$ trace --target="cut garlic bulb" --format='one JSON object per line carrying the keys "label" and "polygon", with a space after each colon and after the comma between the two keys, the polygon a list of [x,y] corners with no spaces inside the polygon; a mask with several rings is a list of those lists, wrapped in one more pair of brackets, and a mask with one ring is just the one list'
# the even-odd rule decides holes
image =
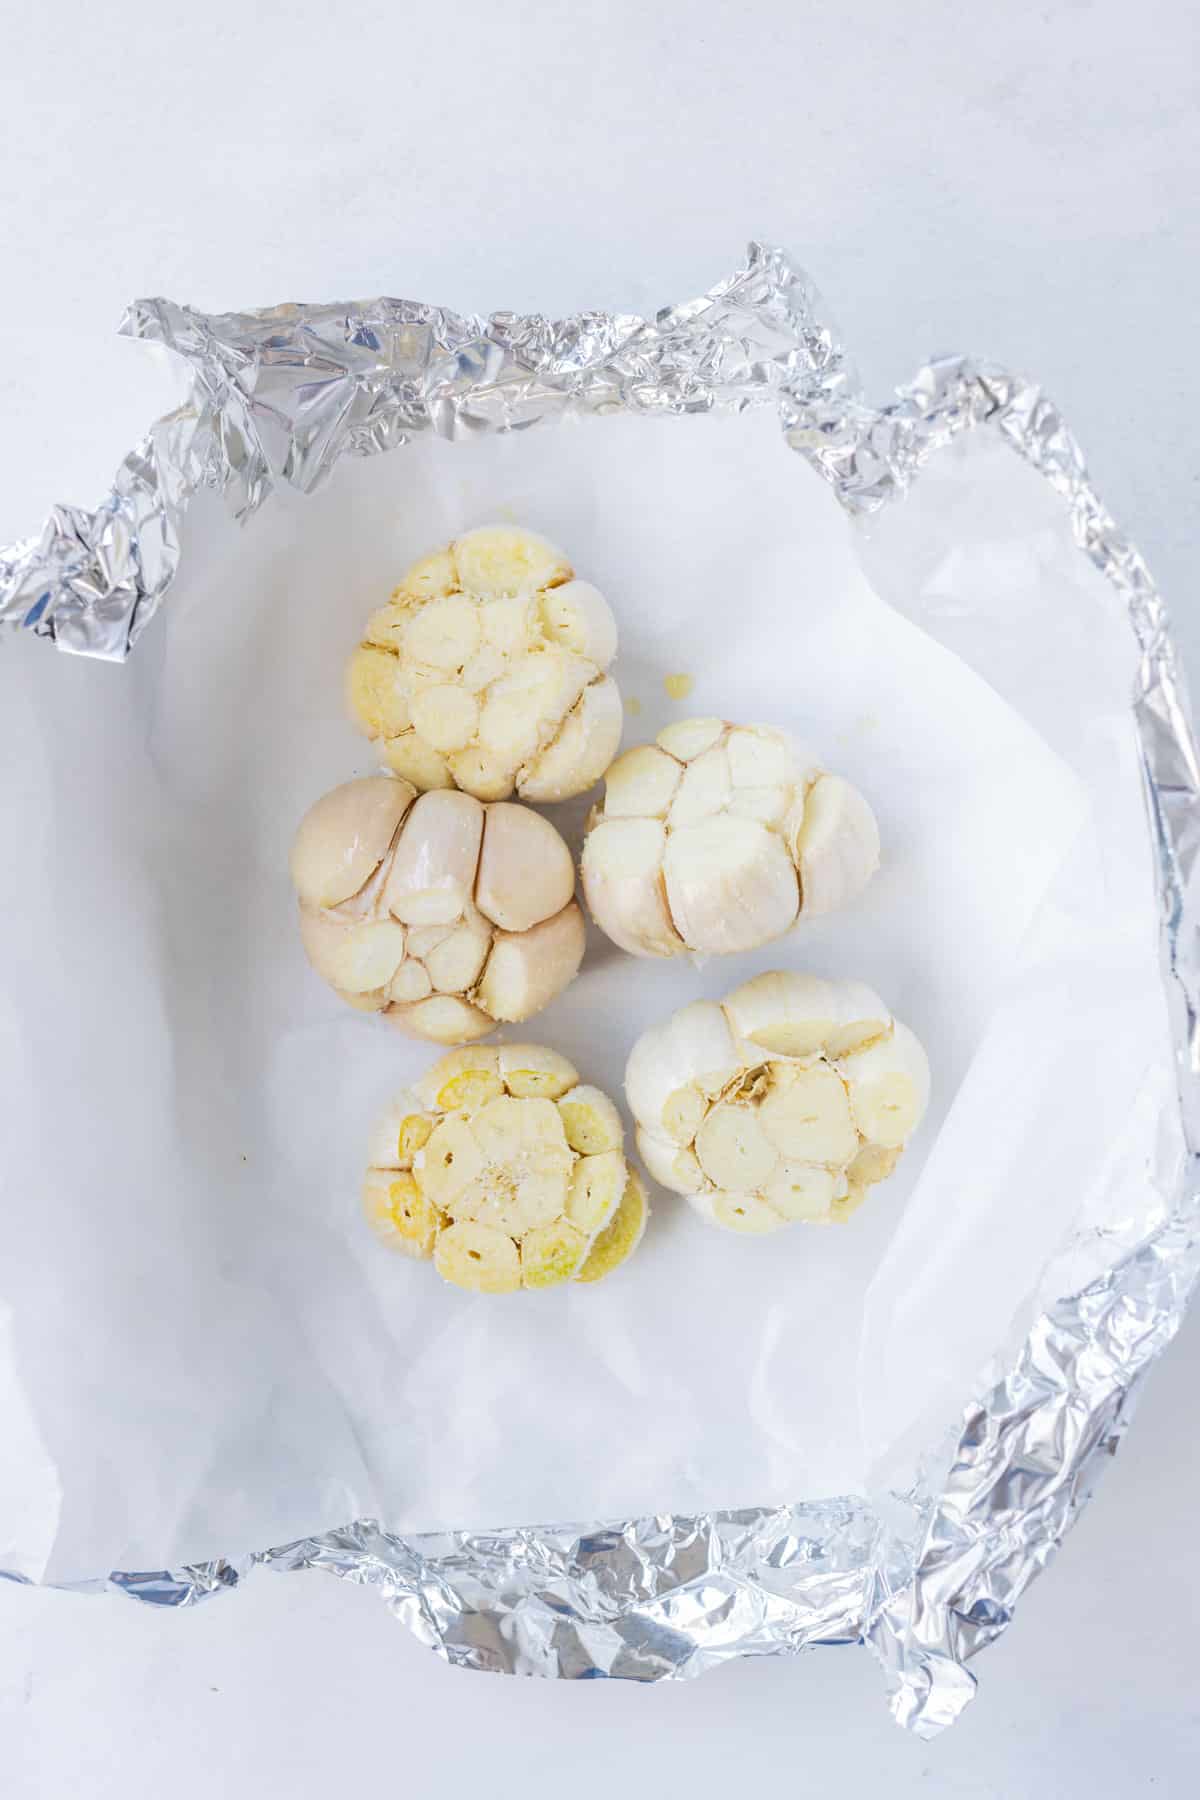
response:
{"label": "cut garlic bulb", "polygon": [[637,1124],[638,1151],[654,1179],[684,1196],[709,1223],[753,1235],[773,1231],[793,1222],[825,1223],[847,1219],[873,1186],[889,1176],[928,1105],[930,1079],[927,1058],[914,1034],[891,1015],[875,992],[861,983],[828,981],[799,973],[771,972],[747,981],[720,1002],[696,1001],[640,1035],[626,1067],[625,1091]]}
{"label": "cut garlic bulb", "polygon": [[365,1215],[382,1240],[408,1256],[432,1260],[443,1280],[474,1292],[499,1293],[602,1279],[632,1255],[643,1235],[648,1211],[644,1186],[623,1155],[623,1130],[617,1108],[599,1089],[580,1082],[575,1068],[558,1054],[535,1044],[457,1049],[442,1058],[389,1107],[371,1135],[364,1198]]}
{"label": "cut garlic bulb", "polygon": [[829,911],[857,896],[879,865],[879,836],[872,809],[854,786],[799,759],[784,734],[764,726],[735,726],[719,719],[705,718],[677,722],[660,733],[654,745],[638,745],[619,756],[606,773],[604,803],[593,810],[583,848],[582,873],[585,896],[596,922],[616,944],[634,954],[649,956],[734,952],[754,948],[786,933],[798,918]]}
{"label": "cut garlic bulb", "polygon": [[388,775],[351,781],[321,798],[301,823],[292,849],[291,874],[300,902],[300,938],[313,968],[352,1005],[381,1013],[414,1034],[442,1043],[466,1043],[485,1035],[499,1022],[520,1022],[542,1008],[572,980],[582,960],[585,933],[582,913],[573,898],[574,870],[569,850],[553,826],[527,808],[511,803],[484,804],[466,793],[440,789],[418,795],[410,783]]}
{"label": "cut garlic bulb", "polygon": [[541,803],[566,799],[590,788],[606,770],[620,743],[623,705],[615,683],[605,672],[616,654],[618,629],[600,590],[576,578],[564,555],[544,539],[513,526],[497,525],[474,530],[410,568],[386,606],[374,614],[347,670],[347,697],[355,722],[375,743],[386,765],[421,790],[456,786],[483,801],[500,800],[514,793]]}

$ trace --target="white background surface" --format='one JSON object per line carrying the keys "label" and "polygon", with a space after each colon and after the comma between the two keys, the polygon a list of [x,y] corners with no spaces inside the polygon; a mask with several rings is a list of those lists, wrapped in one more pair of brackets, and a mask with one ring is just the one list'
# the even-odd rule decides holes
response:
{"label": "white background surface", "polygon": [[[932,350],[971,349],[1036,372],[1067,410],[1108,501],[1147,554],[1174,605],[1192,667],[1200,669],[1192,577],[1198,506],[1196,317],[1197,14],[1178,0],[971,9],[937,0],[840,8],[765,1],[654,11],[628,0],[574,6],[461,4],[419,14],[369,1],[340,13],[302,0],[286,8],[60,5],[20,21],[8,0],[8,53],[0,70],[0,541],[34,530],[52,499],[94,503],[116,462],[163,402],[157,374],[110,331],[129,296],[156,291],[212,308],[392,291],[472,309],[605,305],[644,310],[697,291],[735,264],[750,233],[789,243],[824,288],[877,396]],[[448,1671],[406,1637],[372,1596],[317,1576],[265,1578],[188,1616],[156,1615],[129,1603],[0,1590],[0,1768],[14,1797],[324,1793],[357,1784],[456,1794],[484,1781],[500,1794],[742,1790],[981,1796],[1191,1794],[1200,1742],[1195,1629],[1200,1616],[1199,1457],[1190,1425],[1200,1341],[1195,1318],[1152,1381],[1132,1438],[1051,1575],[1030,1592],[1009,1635],[977,1664],[982,1696],[951,1735],[929,1747],[903,1739],[885,1717],[875,1668],[858,1652],[735,1668],[679,1689],[505,1682]],[[83,380],[86,417],[65,410]]]}

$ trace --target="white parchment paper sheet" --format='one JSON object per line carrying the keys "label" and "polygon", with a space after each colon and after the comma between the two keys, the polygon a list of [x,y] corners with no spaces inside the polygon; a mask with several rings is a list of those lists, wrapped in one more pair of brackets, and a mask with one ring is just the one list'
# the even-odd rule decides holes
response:
{"label": "white parchment paper sheet", "polygon": [[[0,653],[0,903],[3,907],[0,1378],[0,1565],[59,1580],[238,1553],[370,1515],[399,1530],[600,1519],[854,1492],[954,1414],[975,1375],[1090,1216],[1106,1221],[1117,1171],[1127,1235],[1151,1216],[1172,1116],[1146,834],[1126,702],[1133,650],[1125,620],[1032,495],[965,511],[955,540],[943,510],[879,529],[865,580],[851,527],[764,414],[738,419],[605,420],[453,445],[427,440],[341,469],[317,497],[279,499],[240,533],[210,500],[193,510],[187,574],[127,668],[100,667],[18,641]],[[474,523],[515,518],[558,539],[618,611],[628,744],[691,712],[786,725],[871,796],[881,820],[886,866],[859,905],[756,954],[692,966],[629,960],[596,936],[580,979],[521,1036],[553,1043],[614,1092],[633,1036],[668,1009],[777,965],[869,980],[926,1041],[935,1075],[933,1108],[895,1179],[845,1228],[744,1240],[706,1228],[682,1202],[661,1192],[639,1257],[608,1284],[499,1299],[463,1295],[375,1244],[358,1217],[363,1144],[375,1112],[433,1053],[342,1007],[307,969],[295,932],[285,855],[297,820],[319,792],[370,767],[368,748],[341,717],[341,667],[362,622],[411,558]],[[1071,621],[1048,678],[1042,633],[1048,600]],[[977,495],[991,471],[960,465],[944,491]],[[584,804],[549,811],[577,845]],[[695,678],[686,704],[666,700],[667,672]]]}

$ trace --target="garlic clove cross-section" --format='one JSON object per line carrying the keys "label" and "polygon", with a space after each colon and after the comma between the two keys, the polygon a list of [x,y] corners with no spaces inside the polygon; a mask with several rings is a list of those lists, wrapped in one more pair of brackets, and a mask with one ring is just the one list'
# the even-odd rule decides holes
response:
{"label": "garlic clove cross-section", "polygon": [[827,912],[851,900],[864,888],[879,865],[879,835],[873,812],[856,788],[798,755],[785,735],[767,726],[737,726],[715,718],[679,721],[661,731],[655,744],[635,746],[618,757],[606,772],[604,801],[592,811],[583,847],[582,876],[586,901],[598,925],[619,947],[643,956],[730,953],[754,948],[786,934],[798,918]]}
{"label": "garlic clove cross-section", "polygon": [[621,1116],[604,1092],[582,1081],[568,1059],[537,1045],[478,1046],[449,1052],[391,1104],[371,1135],[363,1199],[367,1219],[384,1243],[410,1257],[431,1260],[444,1281],[472,1292],[494,1294],[604,1279],[632,1255],[644,1232],[648,1211],[645,1187],[624,1156]]}
{"label": "garlic clove cross-section", "polygon": [[456,787],[483,801],[505,800],[514,793],[539,803],[563,800],[585,791],[601,777],[619,748],[623,705],[615,683],[606,672],[617,651],[617,628],[611,609],[597,587],[578,579],[564,554],[543,538],[512,525],[478,527],[409,568],[386,606],[374,613],[346,671],[346,695],[353,720],[373,740],[384,764],[421,790]]}
{"label": "garlic clove cross-section", "polygon": [[792,1222],[842,1222],[862,1203],[871,1187],[890,1176],[929,1103],[930,1074],[925,1052],[910,1029],[892,1016],[877,994],[862,983],[829,981],[797,972],[769,972],[740,985],[723,1002],[695,1001],[638,1037],[627,1064],[624,1088],[637,1125],[638,1151],[654,1179],[687,1199],[708,1223],[752,1235],[772,1232]]}
{"label": "garlic clove cross-section", "polygon": [[290,873],[299,899],[301,940],[312,967],[353,1007],[382,1014],[415,1035],[446,1044],[473,1042],[504,1022],[521,1022],[546,1005],[573,980],[582,960],[586,927],[574,894],[574,870],[569,850],[554,826],[525,807],[510,803],[484,803],[463,792],[440,788],[419,794],[405,779],[378,775],[347,783],[321,798],[302,821],[293,844]]}

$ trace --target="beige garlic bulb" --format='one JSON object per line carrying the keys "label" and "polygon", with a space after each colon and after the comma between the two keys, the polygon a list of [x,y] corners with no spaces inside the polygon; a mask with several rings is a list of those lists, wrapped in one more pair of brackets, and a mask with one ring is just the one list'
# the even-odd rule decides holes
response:
{"label": "beige garlic bulb", "polygon": [[581,860],[585,900],[598,924],[619,947],[639,956],[737,952],[757,947],[786,933],[799,917],[828,912],[858,895],[879,865],[879,833],[872,810],[855,787],[797,754],[785,734],[763,725],[738,726],[714,717],[676,722],[659,733],[655,743],[626,750],[607,770],[604,801],[591,814]]}
{"label": "beige garlic bulb", "polygon": [[571,852],[551,823],[514,802],[484,805],[470,795],[445,789],[419,795],[406,780],[384,775],[351,781],[323,796],[303,818],[293,845],[289,867],[299,900],[301,939],[313,968],[354,1007],[379,1012],[414,1034],[444,1044],[472,1042],[503,1022],[524,1021],[547,1004],[574,978],[583,956],[586,927],[575,899]]}
{"label": "beige garlic bulb", "polygon": [[628,1060],[625,1083],[643,1161],[654,1178],[688,1199],[710,1224],[750,1234],[774,1231],[793,1221],[828,1223],[846,1219],[893,1169],[928,1105],[930,1078],[926,1054],[910,1029],[894,1019],[877,994],[861,983],[828,981],[795,972],[771,972],[747,981],[720,1002],[695,1001],[640,1036]]}
{"label": "beige garlic bulb", "polygon": [[390,768],[422,790],[457,787],[485,801],[518,795],[537,802],[564,801],[597,782],[619,747],[623,707],[615,682],[605,673],[617,650],[617,629],[609,604],[594,586],[578,579],[562,551],[531,532],[498,524],[471,531],[410,567],[386,606],[374,614],[346,672],[350,712]]}
{"label": "beige garlic bulb", "polygon": [[648,1211],[644,1184],[624,1157],[622,1120],[611,1098],[581,1080],[568,1059],[542,1046],[519,1044],[456,1050],[444,1057],[389,1107],[372,1138],[363,1202],[369,1223],[389,1246],[414,1258],[431,1258],[442,1279],[463,1289],[492,1294],[604,1279],[633,1254],[644,1232]]}

